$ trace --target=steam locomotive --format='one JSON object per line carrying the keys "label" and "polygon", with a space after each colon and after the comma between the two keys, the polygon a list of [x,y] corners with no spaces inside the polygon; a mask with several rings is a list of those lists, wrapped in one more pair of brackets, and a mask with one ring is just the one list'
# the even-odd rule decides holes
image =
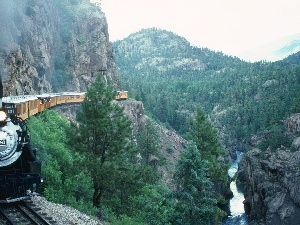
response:
{"label": "steam locomotive", "polygon": [[[7,203],[24,199],[29,198],[28,192],[32,191],[37,188],[41,182],[41,164],[36,157],[36,149],[33,148],[30,143],[30,139],[25,122],[24,121],[29,117],[41,112],[46,109],[60,104],[81,103],[85,97],[85,92],[67,92],[38,95],[28,95],[3,97],[3,89],[2,82],[0,82],[0,167],[0,203]],[[115,100],[125,100],[129,97],[127,91],[118,91]]]}

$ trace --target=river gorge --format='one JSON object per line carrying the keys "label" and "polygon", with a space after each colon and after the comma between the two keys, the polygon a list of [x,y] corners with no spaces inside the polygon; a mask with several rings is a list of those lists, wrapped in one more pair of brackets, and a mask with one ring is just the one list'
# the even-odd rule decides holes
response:
{"label": "river gorge", "polygon": [[235,161],[231,164],[231,166],[228,171],[228,175],[234,180],[231,181],[230,188],[233,193],[233,197],[231,199],[229,203],[229,207],[230,215],[223,223],[223,225],[247,225],[248,223],[248,219],[246,214],[245,213],[243,201],[244,201],[244,196],[243,192],[239,189],[238,188],[236,182],[236,177],[235,175],[238,169],[238,164],[243,153],[239,152],[237,152],[237,157]]}

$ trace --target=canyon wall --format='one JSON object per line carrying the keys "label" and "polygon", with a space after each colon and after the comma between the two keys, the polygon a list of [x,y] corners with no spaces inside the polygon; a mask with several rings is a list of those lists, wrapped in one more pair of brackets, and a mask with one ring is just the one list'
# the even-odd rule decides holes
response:
{"label": "canyon wall", "polygon": [[42,1],[36,0],[20,1],[13,0],[9,1],[1,2],[0,17],[0,75],[4,85],[4,95],[38,94],[63,91],[85,91],[87,86],[91,83],[96,76],[102,76],[105,81],[109,81],[118,89],[119,83],[114,62],[111,43],[109,42],[108,27],[106,19],[104,14],[99,7],[91,3],[87,0],[79,0],[75,1],[65,0]]}

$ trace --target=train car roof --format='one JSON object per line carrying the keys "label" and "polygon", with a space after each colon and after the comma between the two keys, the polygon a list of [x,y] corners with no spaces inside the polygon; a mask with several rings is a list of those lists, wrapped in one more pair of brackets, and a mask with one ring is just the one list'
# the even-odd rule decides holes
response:
{"label": "train car roof", "polygon": [[60,95],[81,95],[86,94],[86,92],[61,92]]}
{"label": "train car roof", "polygon": [[40,98],[55,97],[55,96],[70,95],[83,95],[87,93],[85,92],[62,92],[60,93],[54,93],[35,95],[29,95],[11,96],[3,97],[2,99],[2,103],[11,103],[16,104],[32,100],[36,100]]}
{"label": "train car roof", "polygon": [[17,103],[15,104],[25,102],[30,100],[34,100],[39,99],[36,96],[32,95],[23,95],[19,96],[11,96],[3,97],[2,99],[2,103]]}
{"label": "train car roof", "polygon": [[36,95],[25,95],[25,98],[28,100],[36,100],[37,99]]}
{"label": "train car roof", "polygon": [[36,95],[37,98],[44,98],[51,97],[51,95],[49,94],[39,94],[41,95]]}

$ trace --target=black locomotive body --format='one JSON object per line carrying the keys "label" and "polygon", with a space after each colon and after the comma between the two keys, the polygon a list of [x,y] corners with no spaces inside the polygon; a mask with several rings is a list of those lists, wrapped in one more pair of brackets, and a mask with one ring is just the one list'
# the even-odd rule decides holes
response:
{"label": "black locomotive body", "polygon": [[30,144],[30,139],[24,121],[16,115],[17,110],[15,106],[16,102],[10,101],[3,102],[4,97],[2,100],[2,107],[0,110],[0,203],[4,203],[21,200],[27,198],[30,191],[36,189],[41,181],[41,163],[36,160],[36,154],[35,149],[32,148]]}

